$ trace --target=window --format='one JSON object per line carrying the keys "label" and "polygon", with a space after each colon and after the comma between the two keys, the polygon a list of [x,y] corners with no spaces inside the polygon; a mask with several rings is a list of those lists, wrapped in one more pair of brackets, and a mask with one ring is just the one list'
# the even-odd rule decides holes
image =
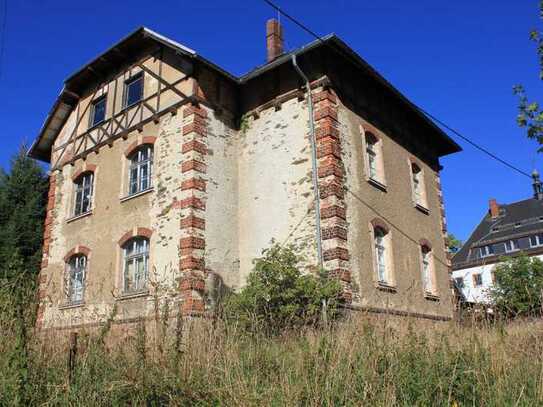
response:
{"label": "window", "polygon": [[124,256],[124,280],[123,284],[125,293],[132,293],[145,291],[147,289],[149,252],[149,240],[142,237],[137,237],[130,240],[123,246]]}
{"label": "window", "polygon": [[411,166],[411,172],[412,194],[413,202],[417,205],[424,207],[426,207],[425,189],[424,184],[423,173],[420,167],[416,163],[411,163],[410,168]]}
{"label": "window", "polygon": [[129,157],[130,162],[129,177],[129,196],[149,189],[152,187],[152,176],[153,154],[153,147],[150,145],[145,145],[140,148]]}
{"label": "window", "polygon": [[92,208],[93,182],[94,175],[91,171],[87,173],[82,175],[76,179],[75,184],[75,195],[74,212],[74,216],[78,216],[90,212]]}
{"label": "window", "polygon": [[92,102],[91,110],[91,114],[90,127],[95,126],[105,120],[106,106],[106,97],[105,95]]}
{"label": "window", "polygon": [[473,275],[473,281],[474,287],[478,287],[482,286],[483,282],[482,281],[482,274],[478,273],[474,274]]}
{"label": "window", "polygon": [[543,234],[536,234],[538,235],[534,235],[530,236],[530,247],[537,247],[543,245]]}
{"label": "window", "polygon": [[512,252],[519,250],[519,242],[517,239],[513,239],[505,242],[505,250],[507,253]]}
{"label": "window", "polygon": [[381,184],[385,184],[382,159],[382,155],[380,141],[372,133],[366,132],[365,135],[365,144],[366,166],[367,177],[371,180],[376,181]]}
{"label": "window", "polygon": [[389,277],[389,272],[388,255],[389,257],[388,249],[387,232],[383,228],[379,227],[374,227],[374,237],[375,255],[377,276],[378,282],[386,285],[390,284]]}
{"label": "window", "polygon": [[421,248],[422,270],[423,286],[425,294],[426,293],[434,294],[434,288],[433,263],[433,258],[431,249],[427,245],[422,245]]}
{"label": "window", "polygon": [[139,73],[125,82],[124,107],[128,107],[133,105],[137,103],[142,100],[143,96],[143,74]]}
{"label": "window", "polygon": [[486,246],[480,247],[480,257],[486,257],[490,256],[494,254],[494,250],[492,245],[488,245]]}
{"label": "window", "polygon": [[74,255],[69,260],[67,264],[67,280],[66,284],[67,292],[67,299],[70,304],[79,304],[83,302],[84,287],[86,274],[87,258],[83,255]]}
{"label": "window", "polygon": [[455,279],[454,277],[454,282],[457,289],[463,289],[465,286],[463,277],[456,277]]}

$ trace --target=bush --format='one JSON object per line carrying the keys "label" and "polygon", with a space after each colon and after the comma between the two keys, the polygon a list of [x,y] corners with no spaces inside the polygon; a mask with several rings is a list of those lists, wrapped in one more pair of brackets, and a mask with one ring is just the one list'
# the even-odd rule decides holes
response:
{"label": "bush", "polygon": [[231,294],[225,301],[224,311],[227,320],[234,321],[242,328],[252,332],[261,332],[267,334],[276,334],[289,329],[305,326],[316,326],[324,314],[329,321],[338,318],[342,291],[341,285],[337,280],[329,279],[325,272],[321,272],[318,276],[301,273],[299,266],[302,258],[296,254],[296,249],[292,245],[284,247],[278,244],[273,244],[270,248],[263,251],[263,257],[254,260],[254,268],[248,277],[247,285],[238,293]]}
{"label": "bush", "polygon": [[494,286],[490,291],[490,295],[498,312],[508,317],[529,316],[541,315],[542,300],[543,292],[543,262],[537,258],[530,258],[525,255],[509,259],[497,266],[495,270],[495,281]]}

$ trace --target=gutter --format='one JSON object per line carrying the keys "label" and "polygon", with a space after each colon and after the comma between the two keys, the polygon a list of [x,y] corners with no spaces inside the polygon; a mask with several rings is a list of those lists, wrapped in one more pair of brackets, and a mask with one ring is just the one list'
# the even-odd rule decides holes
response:
{"label": "gutter", "polygon": [[307,99],[309,119],[310,136],[312,159],[312,177],[314,193],[315,207],[315,212],[317,249],[319,266],[321,270],[324,269],[323,253],[322,249],[321,228],[320,199],[320,194],[318,185],[317,162],[316,142],[315,133],[315,126],[314,121],[312,96],[310,82],[297,63],[296,54],[292,54],[291,59],[293,66],[305,83],[305,86],[307,90]]}

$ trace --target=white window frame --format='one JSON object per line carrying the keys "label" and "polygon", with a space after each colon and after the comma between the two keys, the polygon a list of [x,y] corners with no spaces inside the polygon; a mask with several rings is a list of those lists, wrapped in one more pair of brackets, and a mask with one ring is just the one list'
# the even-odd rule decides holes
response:
{"label": "white window frame", "polygon": [[145,144],[132,153],[129,158],[128,183],[128,196],[135,195],[153,188],[152,178],[153,174],[153,161],[154,151],[153,146],[149,144]]}
{"label": "white window frame", "polygon": [[93,199],[94,187],[94,172],[88,172],[83,174],[82,174],[75,180],[74,184],[74,206],[73,215],[74,217],[83,215],[92,212]]}
{"label": "white window frame", "polygon": [[411,160],[409,160],[410,177],[412,193],[412,198],[414,205],[426,209],[428,206],[427,201],[424,171],[421,166],[417,163]]}
{"label": "white window frame", "polygon": [[[536,234],[530,236],[529,239],[530,248],[534,248],[539,247],[543,245],[543,234]],[[533,237],[536,241],[536,242],[535,246],[532,242],[532,239]]]}
{"label": "white window frame", "polygon": [[487,245],[479,247],[480,257],[483,258],[489,257],[494,255],[494,250],[492,246],[493,245]]}
{"label": "white window frame", "polygon": [[123,248],[123,293],[130,294],[144,292],[148,290],[149,269],[149,254],[150,240],[144,237],[135,237],[126,242]]}
{"label": "white window frame", "polygon": [[423,287],[425,294],[435,295],[436,289],[435,285],[433,252],[431,248],[425,245],[420,245],[422,275]]}
{"label": "white window frame", "polygon": [[66,294],[67,300],[70,305],[76,305],[84,302],[84,297],[88,260],[86,256],[82,254],[76,254],[71,256],[66,265],[67,268],[66,273]]}
{"label": "white window frame", "polygon": [[361,133],[363,144],[364,165],[366,180],[370,182],[375,183],[382,188],[386,188],[386,179],[384,167],[382,140],[372,132],[366,131],[361,126]]}
{"label": "white window frame", "polygon": [[506,253],[510,253],[515,252],[520,250],[519,246],[519,242],[518,239],[513,239],[506,241],[504,244]]}
{"label": "white window frame", "polygon": [[392,257],[391,236],[390,231],[383,227],[378,225],[371,225],[371,232],[373,251],[373,263],[375,280],[378,287],[390,288],[394,289],[395,285]]}

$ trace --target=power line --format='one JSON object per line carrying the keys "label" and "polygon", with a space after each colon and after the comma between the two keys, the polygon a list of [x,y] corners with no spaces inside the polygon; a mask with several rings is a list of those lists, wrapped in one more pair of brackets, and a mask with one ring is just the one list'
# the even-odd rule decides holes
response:
{"label": "power line", "polygon": [[[444,122],[415,104],[410,102],[416,109],[431,120],[437,123],[451,132],[475,148],[509,168],[524,176],[531,178],[530,174],[522,170],[491,152],[487,149],[476,143],[453,128],[449,126]],[[340,53],[350,59],[354,59],[352,57],[341,50],[324,41],[321,37],[298,20],[282,10],[281,8],[269,0],[262,0],[267,4],[302,29],[314,37],[322,43],[335,51]]]}

